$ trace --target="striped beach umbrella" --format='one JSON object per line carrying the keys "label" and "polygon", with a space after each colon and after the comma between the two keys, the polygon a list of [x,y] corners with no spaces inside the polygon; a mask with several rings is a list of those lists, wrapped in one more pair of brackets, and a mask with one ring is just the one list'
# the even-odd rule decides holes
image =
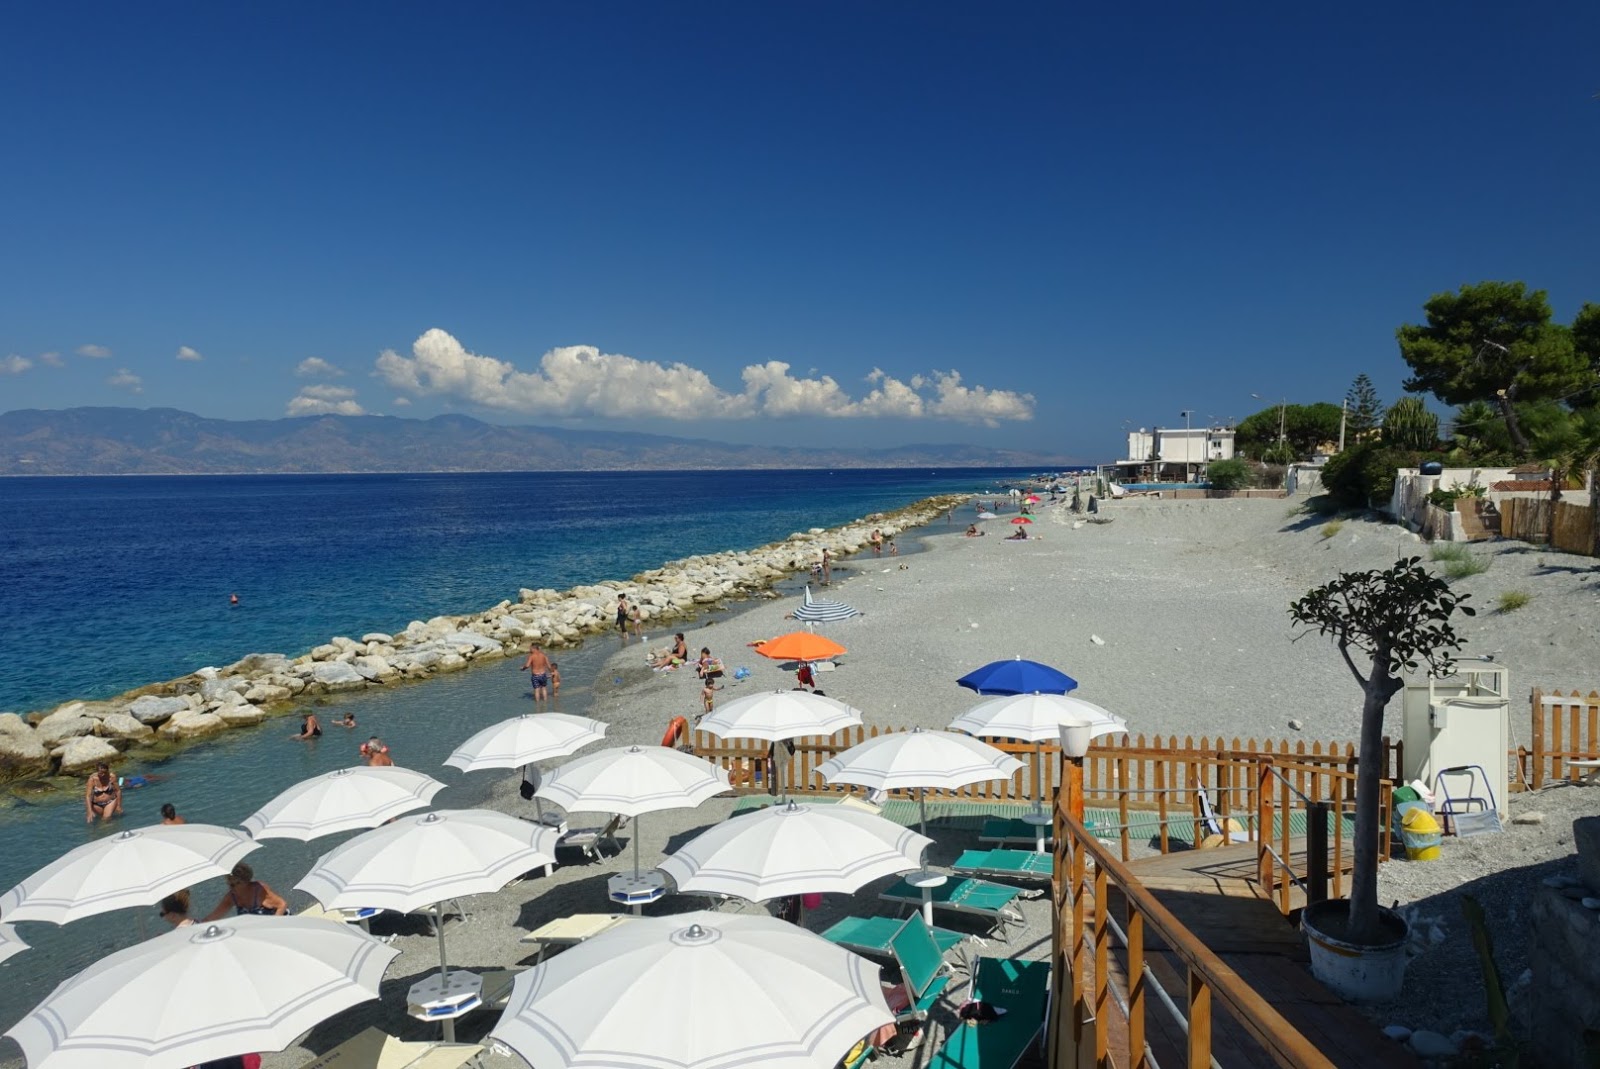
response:
{"label": "striped beach umbrella", "polygon": [[791,614],[795,619],[810,622],[831,622],[843,620],[862,615],[858,609],[836,600],[813,598],[809,585],[804,589],[804,603]]}

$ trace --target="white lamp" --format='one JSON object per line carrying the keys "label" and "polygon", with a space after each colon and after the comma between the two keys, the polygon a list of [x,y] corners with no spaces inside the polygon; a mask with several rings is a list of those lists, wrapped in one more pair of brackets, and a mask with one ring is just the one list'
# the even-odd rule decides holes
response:
{"label": "white lamp", "polygon": [[1060,747],[1067,757],[1080,761],[1087,755],[1092,739],[1092,726],[1089,722],[1078,720],[1064,720],[1059,727]]}

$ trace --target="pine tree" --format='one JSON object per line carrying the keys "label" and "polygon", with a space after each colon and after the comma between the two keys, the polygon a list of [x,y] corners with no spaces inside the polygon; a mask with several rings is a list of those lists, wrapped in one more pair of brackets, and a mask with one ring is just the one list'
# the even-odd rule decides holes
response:
{"label": "pine tree", "polygon": [[1354,381],[1345,398],[1347,435],[1350,442],[1358,443],[1371,437],[1372,431],[1382,425],[1384,408],[1368,375],[1361,372]]}

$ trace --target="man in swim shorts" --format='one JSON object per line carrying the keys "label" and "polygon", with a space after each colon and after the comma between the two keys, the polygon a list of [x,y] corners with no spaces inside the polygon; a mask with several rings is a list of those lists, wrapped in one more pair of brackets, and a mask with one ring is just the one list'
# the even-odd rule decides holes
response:
{"label": "man in swim shorts", "polygon": [[534,641],[530,647],[530,651],[522,668],[530,672],[534,700],[539,701],[547,698],[550,679],[551,663],[538,641]]}

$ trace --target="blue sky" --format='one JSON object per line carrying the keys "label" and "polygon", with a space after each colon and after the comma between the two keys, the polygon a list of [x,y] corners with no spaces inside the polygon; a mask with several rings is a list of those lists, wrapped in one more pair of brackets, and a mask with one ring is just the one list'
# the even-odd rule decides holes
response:
{"label": "blue sky", "polygon": [[0,195],[0,409],[114,404],[176,407],[227,419],[337,410],[423,417],[456,410],[495,422],[628,428],[733,441],[875,445],[960,441],[1111,459],[1131,425],[1238,420],[1273,399],[1337,401],[1361,370],[1393,401],[1405,372],[1392,336],[1431,293],[1487,278],[1517,278],[1547,290],[1560,320],[1600,295],[1599,5],[1148,5],[689,2],[538,5],[302,4],[12,5],[0,20],[0,93],[8,103]]}

